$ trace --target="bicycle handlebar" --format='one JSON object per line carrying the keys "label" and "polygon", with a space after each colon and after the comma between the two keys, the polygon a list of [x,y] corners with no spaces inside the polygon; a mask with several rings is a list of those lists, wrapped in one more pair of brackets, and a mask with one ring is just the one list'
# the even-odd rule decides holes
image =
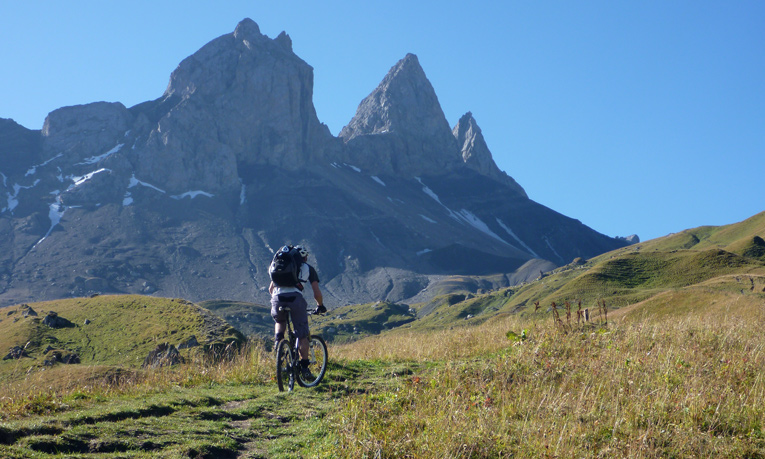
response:
{"label": "bicycle handlebar", "polygon": [[[318,307],[313,309],[308,309],[307,312],[310,315],[317,315],[326,314],[327,312],[328,311],[322,312],[318,312]],[[279,306],[279,311],[291,311],[290,307]]]}

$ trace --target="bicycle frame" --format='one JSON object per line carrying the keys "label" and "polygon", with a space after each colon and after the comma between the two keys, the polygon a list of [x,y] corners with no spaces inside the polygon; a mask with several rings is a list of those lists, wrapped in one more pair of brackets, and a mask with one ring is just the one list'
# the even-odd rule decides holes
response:
{"label": "bicycle frame", "polygon": [[[328,357],[326,343],[319,335],[309,335],[309,367],[318,372],[318,377],[309,370],[306,375],[301,372],[301,358],[297,344],[297,337],[292,328],[291,308],[282,306],[279,310],[287,313],[287,326],[285,332],[285,338],[279,341],[275,348],[277,360],[277,382],[280,391],[284,391],[286,386],[287,390],[292,391],[296,380],[301,387],[313,387],[319,384],[325,375]],[[315,311],[308,314],[313,315]]]}

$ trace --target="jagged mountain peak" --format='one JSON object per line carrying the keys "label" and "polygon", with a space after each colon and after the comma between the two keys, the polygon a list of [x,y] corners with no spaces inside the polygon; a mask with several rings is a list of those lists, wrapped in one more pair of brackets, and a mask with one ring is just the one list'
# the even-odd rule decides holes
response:
{"label": "jagged mountain peak", "polygon": [[[261,33],[258,25],[252,19],[245,19],[238,24],[234,32],[218,37],[181,62],[171,76],[165,97],[174,95],[186,97],[200,90],[208,95],[218,93],[233,84],[241,84],[244,77],[249,77],[258,68],[274,67],[274,62],[280,63],[280,67],[294,67],[305,73],[310,73],[312,86],[312,67],[294,54],[290,37],[284,31],[274,40]],[[260,80],[252,83],[262,83]]]}
{"label": "jagged mountain peak", "polygon": [[[249,18],[246,18],[239,22],[233,33],[234,40],[251,43],[258,41],[265,41],[270,40],[266,35],[262,34],[258,25],[256,22]],[[273,42],[292,52],[292,41],[288,34],[284,30],[273,40]]]}
{"label": "jagged mountain peak", "polygon": [[240,39],[249,39],[256,38],[262,36],[260,29],[257,23],[253,20],[249,18],[245,18],[237,24],[233,34],[235,38]]}
{"label": "jagged mountain peak", "polygon": [[372,170],[379,170],[409,175],[415,175],[425,172],[437,172],[453,168],[461,162],[458,149],[434,89],[425,74],[416,55],[408,54],[392,67],[374,91],[361,102],[354,117],[341,131],[339,135],[352,150],[351,154],[356,160]]}
{"label": "jagged mountain peak", "polygon": [[361,102],[353,119],[340,133],[340,137],[347,140],[361,135],[387,133],[393,131],[420,131],[425,127],[432,131],[442,129],[446,120],[433,88],[414,54],[408,54],[392,67],[374,91]]}
{"label": "jagged mountain peak", "polygon": [[[624,245],[528,199],[509,177],[494,181],[479,169],[467,167],[477,158],[492,160],[476,122],[468,115],[454,135],[416,55],[410,53],[394,65],[376,89],[362,101],[354,117],[338,139],[317,119],[312,100],[313,68],[294,54],[286,32],[273,39],[263,35],[255,22],[246,18],[231,33],[218,37],[181,62],[171,76],[167,92],[159,98],[127,108],[119,103],[96,102],[53,110],[40,131],[30,131],[9,120],[0,120],[0,305],[98,292],[154,293],[197,300],[223,297],[267,301],[268,267],[274,248],[290,242],[311,246],[327,298],[335,304],[389,299],[397,301],[429,294],[429,279],[451,273],[488,274],[516,272],[531,258],[550,260],[547,265],[564,263]],[[483,266],[481,254],[491,254],[492,263]]]}
{"label": "jagged mountain peak", "polygon": [[169,188],[179,192],[191,182],[211,193],[237,193],[241,176],[240,165],[268,164],[293,169],[321,155],[326,146],[334,141],[327,127],[318,120],[313,102],[313,68],[293,53],[290,36],[283,32],[274,40],[260,33],[258,25],[249,18],[238,23],[234,32],[218,37],[181,62],[171,76],[169,85],[160,103],[164,105],[157,127],[136,146],[138,175],[154,181],[170,182]]}
{"label": "jagged mountain peak", "polygon": [[500,170],[496,164],[483,136],[482,132],[471,112],[469,111],[462,116],[452,131],[453,134],[461,150],[461,155],[463,160],[467,166],[483,175],[493,178],[509,186],[515,191],[527,198],[525,190],[513,179],[504,172]]}
{"label": "jagged mountain peak", "polygon": [[382,84],[393,81],[397,78],[414,78],[427,80],[425,73],[420,64],[418,57],[414,54],[408,53],[404,58],[397,62],[397,64],[392,67],[384,79]]}
{"label": "jagged mountain peak", "polygon": [[287,33],[283,31],[278,35],[274,41],[279,44],[281,45],[290,51],[292,51],[292,41],[288,34]]}

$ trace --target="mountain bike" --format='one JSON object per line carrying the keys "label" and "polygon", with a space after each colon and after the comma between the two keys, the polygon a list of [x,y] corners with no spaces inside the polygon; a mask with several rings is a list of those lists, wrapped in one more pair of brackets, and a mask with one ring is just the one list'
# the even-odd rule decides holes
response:
{"label": "mountain bike", "polygon": [[[277,365],[276,372],[278,387],[280,391],[293,391],[295,381],[302,387],[314,387],[320,383],[326,372],[328,357],[327,345],[323,338],[317,335],[309,334],[309,372],[312,377],[306,378],[301,371],[300,356],[297,346],[297,337],[292,328],[291,309],[287,307],[280,307],[280,311],[287,312],[287,338],[280,340],[276,346],[276,361]],[[315,310],[308,314],[316,314]]]}

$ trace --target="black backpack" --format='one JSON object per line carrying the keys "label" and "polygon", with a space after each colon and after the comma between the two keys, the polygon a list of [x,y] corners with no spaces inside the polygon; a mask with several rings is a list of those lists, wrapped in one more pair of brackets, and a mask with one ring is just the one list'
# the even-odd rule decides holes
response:
{"label": "black backpack", "polygon": [[269,273],[271,280],[276,286],[283,287],[296,287],[302,291],[302,284],[300,283],[299,276],[300,269],[303,259],[298,250],[291,246],[284,246],[276,253],[269,267]]}

